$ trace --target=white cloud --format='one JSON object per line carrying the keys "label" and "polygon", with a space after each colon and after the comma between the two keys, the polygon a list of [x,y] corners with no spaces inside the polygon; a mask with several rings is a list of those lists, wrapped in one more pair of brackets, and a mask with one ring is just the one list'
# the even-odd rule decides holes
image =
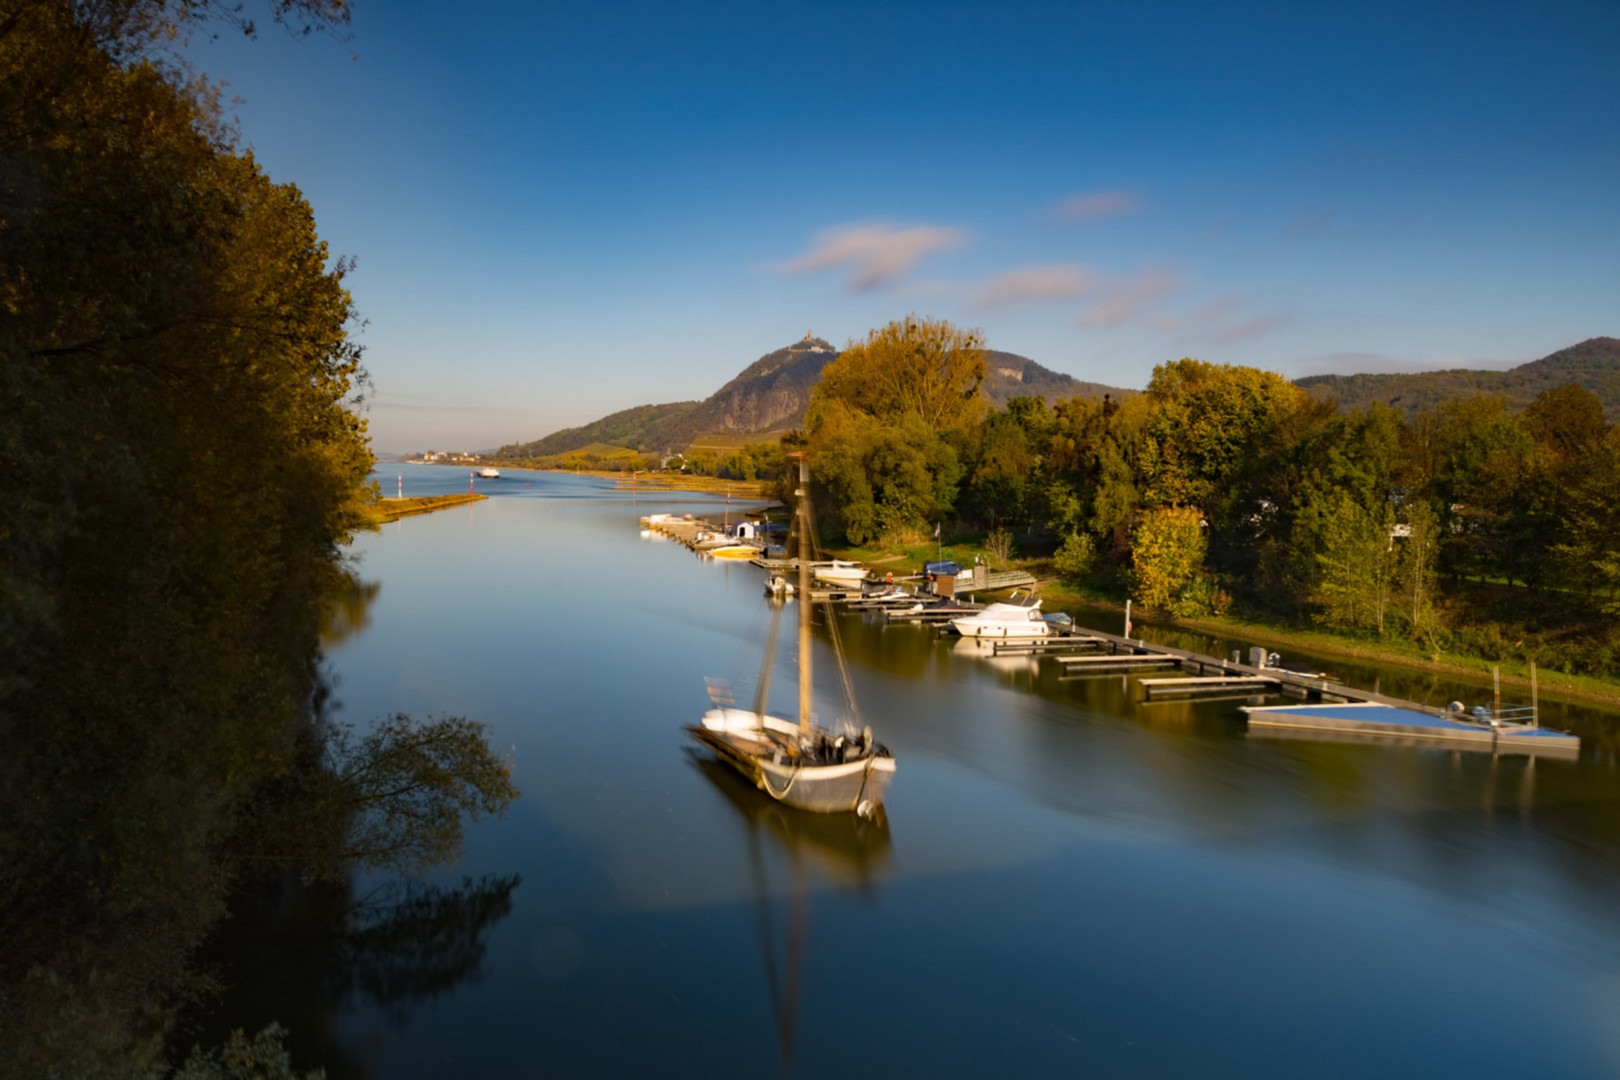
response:
{"label": "white cloud", "polygon": [[1066,199],[1059,206],[1060,213],[1064,216],[1077,219],[1089,219],[1123,214],[1136,210],[1142,202],[1136,193],[1120,190],[1076,194]]}
{"label": "white cloud", "polygon": [[1117,284],[1100,301],[1083,311],[1080,317],[1081,325],[1092,328],[1114,328],[1145,319],[1170,295],[1181,288],[1182,277],[1174,271],[1161,269],[1142,272]]}
{"label": "white cloud", "polygon": [[907,273],[924,257],[932,253],[962,247],[968,239],[965,231],[954,227],[925,225],[903,226],[878,222],[841,225],[820,231],[812,248],[779,266],[780,272],[796,275],[846,268],[850,271],[847,286],[856,291],[868,291],[888,283]]}
{"label": "white cloud", "polygon": [[1081,297],[1095,291],[1102,283],[1102,275],[1090,268],[1075,263],[1025,267],[1003,272],[993,278],[975,292],[975,302],[981,306],[992,306],[1032,301]]}

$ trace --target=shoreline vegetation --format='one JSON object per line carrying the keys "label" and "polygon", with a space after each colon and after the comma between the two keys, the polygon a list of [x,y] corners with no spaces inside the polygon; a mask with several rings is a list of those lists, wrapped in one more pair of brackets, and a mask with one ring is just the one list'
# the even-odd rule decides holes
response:
{"label": "shoreline vegetation", "polygon": [[489,498],[488,494],[460,492],[446,495],[398,498],[387,497],[367,505],[379,524],[391,522],[407,516],[429,513],[450,507],[475,503]]}
{"label": "shoreline vegetation", "polygon": [[1527,683],[1530,662],[1548,691],[1613,702],[1620,697],[1620,429],[1607,420],[1599,373],[1620,366],[1620,342],[1597,338],[1576,349],[1592,363],[1525,402],[1483,393],[1404,411],[1379,403],[1344,412],[1279,375],[1255,368],[1185,359],[1158,365],[1144,393],[1124,400],[1015,398],[996,409],[983,396],[985,346],[980,332],[913,315],[873,331],[826,366],[811,395],[803,432],[789,433],[778,450],[807,449],[817,494],[819,532],[840,555],[869,562],[906,556],[920,562],[976,542],[966,556],[1050,580],[1046,595],[1077,603],[1134,604],[1138,620],[1485,678],[1496,665],[1512,686]]}
{"label": "shoreline vegetation", "polygon": [[[359,403],[371,389],[354,333],[361,321],[346,283],[354,263],[330,252],[298,187],[267,175],[225,114],[218,87],[194,72],[181,51],[187,37],[254,26],[237,6],[156,0],[14,3],[0,28],[0,156],[8,165],[0,264],[8,317],[0,321],[0,443],[9,448],[0,493],[0,867],[0,1077],[289,1076],[282,1032],[255,1010],[255,1032],[219,1033],[187,1058],[191,1017],[216,1009],[222,989],[204,950],[235,922],[244,895],[321,887],[332,971],[366,921],[420,965],[403,934],[427,902],[442,915],[440,940],[472,948],[477,927],[456,915],[479,901],[470,890],[438,890],[390,905],[350,887],[355,874],[408,877],[457,858],[466,822],[500,814],[519,793],[484,724],[454,715],[341,718],[322,664],[326,648],[366,625],[379,584],[361,581],[350,548],[358,532],[375,528],[373,454]],[[271,5],[267,25],[344,37],[349,6],[330,0],[288,0]],[[317,1040],[339,1009],[334,1003],[285,1038]]]}
{"label": "shoreline vegetation", "polygon": [[[1237,638],[1324,655],[1488,681],[1494,666],[1499,668],[1502,686],[1530,688],[1528,661],[1512,658],[1496,660],[1456,653],[1427,654],[1412,642],[1371,639],[1318,627],[1264,621],[1240,615],[1184,617],[1137,607],[1132,610],[1132,623]],[[845,542],[821,545],[827,558],[847,559],[875,567],[913,571],[924,562],[941,558],[971,567],[975,558],[990,562],[996,570],[1024,570],[1038,579],[1035,589],[1051,611],[1077,607],[1124,614],[1125,600],[1066,581],[1051,558],[1014,558],[998,562],[986,549],[983,533],[955,535],[942,543],[851,545]],[[1536,676],[1541,696],[1620,705],[1620,679],[1586,675],[1572,675],[1540,667]]]}

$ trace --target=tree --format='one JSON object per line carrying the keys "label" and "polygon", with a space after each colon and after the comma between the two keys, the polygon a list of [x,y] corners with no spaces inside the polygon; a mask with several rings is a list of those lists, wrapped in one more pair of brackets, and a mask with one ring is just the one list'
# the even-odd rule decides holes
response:
{"label": "tree", "polygon": [[1152,407],[1146,426],[1142,466],[1144,494],[1149,503],[1161,505],[1196,505],[1213,511],[1213,502],[1252,453],[1261,433],[1301,406],[1304,392],[1280,375],[1246,367],[1210,364],[1188,358],[1157,366],[1145,394]]}
{"label": "tree", "polygon": [[827,527],[857,544],[883,537],[913,537],[954,511],[963,468],[956,447],[983,411],[981,387],[985,371],[981,337],[977,331],[963,331],[942,320],[908,318],[871,332],[865,342],[853,344],[826,368],[812,393],[806,416],[813,477],[831,497],[820,504],[828,513]]}
{"label": "tree", "polygon": [[1202,567],[1206,546],[1205,527],[1198,510],[1188,507],[1171,507],[1145,511],[1134,533],[1132,551],[1136,598],[1145,607],[1167,611],[1186,585],[1193,581]]}
{"label": "tree", "polygon": [[829,419],[828,413],[838,407],[885,423],[912,416],[937,432],[960,430],[978,420],[984,409],[982,386],[986,373],[983,332],[958,328],[945,320],[912,316],[871,331],[863,342],[851,342],[834,362],[827,365],[812,392],[806,423],[812,438]]}
{"label": "tree", "polygon": [[1405,508],[1405,536],[1400,545],[1398,573],[1411,633],[1421,639],[1434,631],[1437,621],[1434,604],[1437,593],[1437,566],[1441,537],[1438,514],[1426,500],[1419,498],[1410,501]]}
{"label": "tree", "polygon": [[1381,636],[1385,632],[1386,618],[1397,569],[1392,534],[1394,515],[1388,504],[1373,508],[1365,507],[1342,493],[1328,500],[1321,532],[1322,548],[1316,556],[1322,570],[1315,599],[1321,607],[1321,617],[1325,623],[1350,628],[1375,628]]}

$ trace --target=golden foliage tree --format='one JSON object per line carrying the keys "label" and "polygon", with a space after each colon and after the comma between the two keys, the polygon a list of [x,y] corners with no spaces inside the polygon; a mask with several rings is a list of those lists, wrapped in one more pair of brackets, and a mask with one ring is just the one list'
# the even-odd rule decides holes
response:
{"label": "golden foliage tree", "polygon": [[1206,548],[1205,528],[1198,510],[1188,507],[1169,507],[1145,511],[1134,532],[1132,547],[1132,566],[1137,600],[1148,608],[1168,610],[1186,585],[1194,579],[1202,567]]}

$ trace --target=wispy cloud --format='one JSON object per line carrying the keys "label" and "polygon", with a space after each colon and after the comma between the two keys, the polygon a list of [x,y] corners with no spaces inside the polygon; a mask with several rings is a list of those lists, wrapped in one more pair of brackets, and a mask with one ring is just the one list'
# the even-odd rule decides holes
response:
{"label": "wispy cloud", "polygon": [[1130,213],[1141,205],[1141,197],[1133,192],[1121,190],[1110,190],[1077,194],[1062,201],[1057,209],[1062,216],[1074,219],[1091,219]]}
{"label": "wispy cloud", "polygon": [[1167,297],[1182,287],[1182,277],[1173,270],[1158,269],[1146,271],[1120,281],[1097,302],[1084,310],[1079,317],[1081,325],[1090,328],[1114,328],[1148,319]]}
{"label": "wispy cloud", "polygon": [[1222,346],[1233,344],[1261,336],[1288,321],[1288,317],[1280,312],[1260,315],[1216,329],[1211,335],[1209,339],[1213,345]]}
{"label": "wispy cloud", "polygon": [[821,231],[810,249],[778,267],[782,273],[802,275],[837,269],[848,269],[847,285],[854,291],[868,291],[891,282],[909,272],[923,257],[936,252],[958,248],[967,242],[966,231],[953,227],[928,225],[901,226],[878,222],[841,225]]}
{"label": "wispy cloud", "polygon": [[1056,264],[1020,268],[999,273],[975,292],[974,301],[978,306],[986,307],[1024,302],[1082,297],[1098,289],[1103,281],[1102,275],[1090,268],[1076,264]]}
{"label": "wispy cloud", "polygon": [[1280,313],[1265,313],[1245,316],[1241,313],[1247,301],[1237,294],[1226,294],[1211,299],[1180,314],[1163,316],[1155,320],[1155,329],[1174,338],[1177,343],[1185,345],[1197,344],[1219,347],[1229,345],[1260,336],[1286,321],[1286,316]]}

